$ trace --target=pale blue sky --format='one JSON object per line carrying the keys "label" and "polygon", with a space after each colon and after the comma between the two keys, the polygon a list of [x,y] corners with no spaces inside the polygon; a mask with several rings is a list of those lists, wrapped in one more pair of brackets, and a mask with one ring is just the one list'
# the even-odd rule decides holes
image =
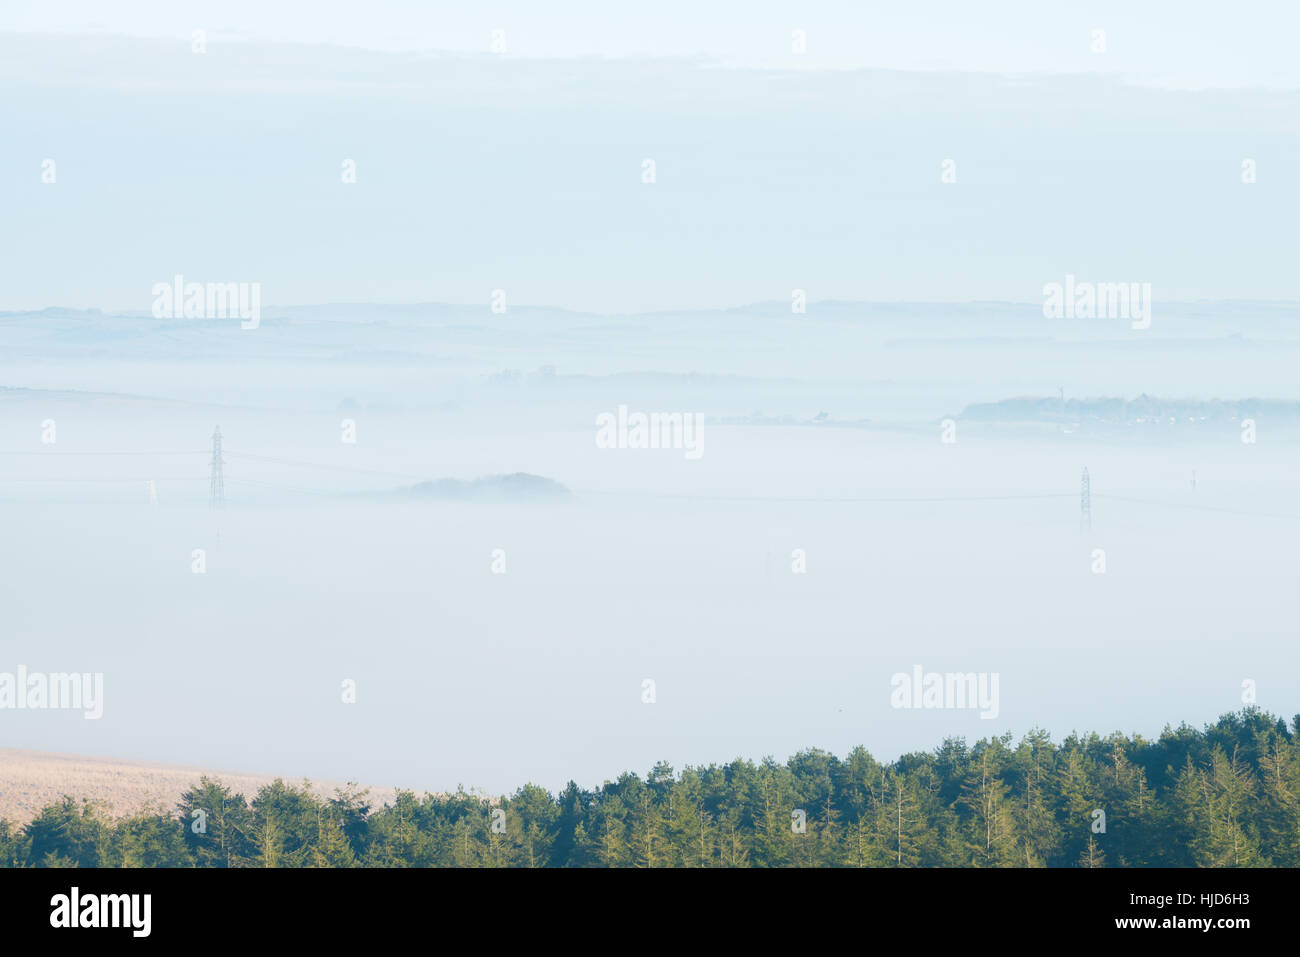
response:
{"label": "pale blue sky", "polygon": [[[197,281],[260,281],[266,306],[341,300],[484,302],[500,287],[511,301],[611,312],[726,306],[787,298],[795,287],[816,299],[1033,301],[1068,272],[1095,281],[1152,282],[1156,299],[1300,298],[1295,212],[1300,208],[1300,68],[1289,50],[1295,4],[1092,3],[1085,15],[1066,3],[886,4],[658,3],[653,5],[525,4],[150,2],[8,2],[0,11],[0,202],[4,206],[2,310],[60,305],[148,311],[151,286],[179,272]],[[807,29],[809,54],[789,54],[790,30]],[[506,30],[507,56],[487,53],[492,28]],[[208,30],[208,53],[190,53],[190,30]],[[357,160],[357,184],[340,183],[342,160]],[[1090,52],[1092,28],[1106,29],[1107,53]],[[1241,183],[1243,160],[1256,161],[1258,183]],[[57,183],[40,182],[43,160],[57,162]],[[645,158],[657,162],[657,183],[640,182]],[[944,160],[956,162],[957,183],[939,182]]]}
{"label": "pale blue sky", "polygon": [[[1098,0],[1085,4],[1046,0],[915,0],[903,4],[854,0],[660,0],[646,4],[564,0],[542,4],[526,0],[490,0],[456,3],[423,0],[278,0],[126,0],[108,5],[98,0],[8,0],[0,12],[0,31],[104,31],[151,37],[188,37],[197,26],[226,37],[274,42],[325,43],[385,50],[487,51],[492,29],[505,29],[510,54],[534,57],[710,56],[732,65],[792,65],[861,69],[962,70],[1008,72],[1116,71],[1183,87],[1262,85],[1300,86],[1300,63],[1291,51],[1300,13],[1290,0],[1142,0]],[[798,27],[808,33],[808,56],[796,61],[790,55],[790,32]],[[1092,29],[1107,31],[1106,56],[1091,52]]]}

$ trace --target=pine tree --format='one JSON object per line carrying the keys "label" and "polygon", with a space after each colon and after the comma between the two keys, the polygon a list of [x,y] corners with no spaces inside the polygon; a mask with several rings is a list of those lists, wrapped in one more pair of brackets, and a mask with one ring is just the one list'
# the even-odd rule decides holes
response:
{"label": "pine tree", "polygon": [[726,814],[720,826],[719,849],[719,857],[721,865],[728,868],[750,867],[750,847],[746,837],[746,830],[742,827],[739,811],[731,808]]}
{"label": "pine tree", "polygon": [[1270,851],[1273,865],[1284,867],[1300,867],[1300,749],[1287,732],[1285,725],[1279,722],[1280,727],[1272,729],[1261,746],[1259,759],[1261,798],[1258,814],[1261,838]]}
{"label": "pine tree", "polygon": [[200,778],[199,784],[183,793],[178,808],[182,836],[199,866],[228,868],[248,865],[255,852],[249,837],[252,830],[252,817],[244,796],[233,792],[219,782],[205,776]]}
{"label": "pine tree", "polygon": [[1010,801],[1011,789],[1001,775],[1007,763],[1005,745],[1010,736],[977,745],[976,764],[967,776],[959,803],[973,812],[969,828],[970,846],[976,866],[1016,866],[1021,858]]}
{"label": "pine tree", "polygon": [[583,824],[579,822],[573,827],[573,835],[570,847],[570,851],[567,857],[566,866],[573,867],[590,867],[597,863],[597,845],[591,838]]}
{"label": "pine tree", "polygon": [[844,851],[840,823],[841,814],[834,802],[832,789],[827,787],[815,826],[815,852],[813,856],[814,865],[837,867],[843,864]]}
{"label": "pine tree", "polygon": [[1051,785],[1055,774],[1056,752],[1048,734],[1040,729],[1034,729],[1023,739],[1016,753],[1016,761],[1023,799],[1017,802],[1019,829],[1023,837],[1022,843],[1023,863],[1026,867],[1043,866],[1054,863],[1055,852],[1060,840],[1057,809],[1054,805]]}
{"label": "pine tree", "polygon": [[1094,823],[1100,819],[1093,817],[1096,810],[1106,813],[1106,801],[1102,794],[1095,764],[1089,760],[1076,738],[1070,738],[1062,749],[1054,780],[1060,825],[1058,839],[1061,843],[1062,855],[1077,862],[1086,859],[1091,860],[1107,838],[1093,832]]}
{"label": "pine tree", "polygon": [[920,805],[914,792],[914,784],[907,775],[886,767],[882,774],[880,793],[881,797],[876,806],[876,839],[887,867],[916,867],[920,862],[921,853],[917,838],[922,822]]}
{"label": "pine tree", "polygon": [[335,818],[333,811],[322,808],[318,818],[318,836],[311,849],[311,866],[318,868],[346,868],[356,866],[356,856],[342,826]]}
{"label": "pine tree", "polygon": [[44,808],[26,827],[25,834],[29,847],[30,859],[43,862],[48,858],[55,861],[71,860],[72,866],[85,867],[106,866],[110,855],[112,826],[106,817],[103,805],[83,798],[80,802],[67,795],[59,801]]}
{"label": "pine tree", "polygon": [[21,867],[28,861],[30,854],[30,845],[28,839],[9,821],[0,819],[0,867]]}
{"label": "pine tree", "polygon": [[284,856],[284,838],[283,829],[274,810],[269,808],[265,808],[255,817],[254,830],[257,859],[257,866],[264,868],[275,868],[281,866]]}
{"label": "pine tree", "polygon": [[706,867],[710,865],[713,854],[713,836],[710,816],[686,793],[678,793],[675,788],[670,794],[669,815],[666,824],[666,841],[670,854],[670,861],[673,866],[696,867]]}
{"label": "pine tree", "polygon": [[626,828],[623,816],[605,812],[599,819],[599,845],[598,856],[603,867],[616,867],[624,865],[627,857]]}
{"label": "pine tree", "polygon": [[360,859],[365,849],[368,818],[371,808],[368,789],[360,789],[355,782],[350,782],[344,787],[336,788],[334,796],[328,803],[331,811],[343,832],[353,853],[354,859]]}
{"label": "pine tree", "polygon": [[1105,855],[1091,832],[1088,836],[1086,846],[1079,856],[1078,863],[1080,867],[1093,868],[1100,868],[1105,866]]}
{"label": "pine tree", "polygon": [[111,857],[112,865],[119,867],[193,867],[196,861],[187,846],[175,819],[158,807],[147,807],[138,812],[118,820],[113,831]]}
{"label": "pine tree", "polygon": [[507,828],[520,852],[520,862],[526,867],[540,867],[549,863],[557,832],[557,824],[560,814],[555,802],[547,791],[536,785],[528,784],[519,789],[513,797],[501,805],[507,816]]}
{"label": "pine tree", "polygon": [[1212,757],[1209,782],[1214,794],[1213,800],[1215,825],[1211,855],[1214,866],[1229,866],[1234,867],[1257,866],[1263,862],[1258,840],[1248,812],[1256,790],[1255,776],[1251,768],[1239,759],[1238,750],[1235,746],[1231,758],[1216,747]]}
{"label": "pine tree", "polygon": [[654,803],[651,794],[647,791],[642,793],[641,798],[635,808],[633,815],[631,840],[637,866],[651,868],[663,866],[668,863],[668,851],[663,836],[663,819],[658,807]]}

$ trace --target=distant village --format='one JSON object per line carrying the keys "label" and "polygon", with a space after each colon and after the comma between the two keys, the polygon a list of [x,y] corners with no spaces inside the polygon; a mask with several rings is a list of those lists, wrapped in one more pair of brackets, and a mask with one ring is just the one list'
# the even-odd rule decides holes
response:
{"label": "distant village", "polygon": [[1255,398],[1228,400],[1167,399],[1143,394],[1133,399],[1115,398],[1069,399],[1061,397],[1022,397],[1007,399],[994,403],[979,403],[968,406],[961,415],[962,420],[988,423],[1043,422],[1079,425],[1194,427],[1205,425],[1230,425],[1249,419],[1264,419],[1276,423],[1300,423],[1300,402]]}

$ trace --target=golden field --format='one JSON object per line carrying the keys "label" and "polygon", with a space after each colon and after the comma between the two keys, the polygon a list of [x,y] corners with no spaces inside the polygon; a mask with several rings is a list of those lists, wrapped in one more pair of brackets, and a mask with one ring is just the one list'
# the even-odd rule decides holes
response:
{"label": "golden field", "polygon": [[[216,779],[251,800],[260,787],[274,780],[275,776],[243,773],[157,763],[0,748],[0,818],[24,825],[43,807],[67,795],[102,802],[109,814],[116,816],[133,812],[145,806],[159,806],[168,811],[174,808],[183,793],[204,775]],[[370,799],[375,807],[394,798],[395,788],[370,788]],[[341,782],[313,782],[308,785],[318,794],[331,797]]]}

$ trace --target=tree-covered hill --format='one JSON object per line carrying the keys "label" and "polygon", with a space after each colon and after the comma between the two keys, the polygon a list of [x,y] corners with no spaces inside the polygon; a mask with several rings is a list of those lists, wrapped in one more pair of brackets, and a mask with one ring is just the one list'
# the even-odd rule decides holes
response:
{"label": "tree-covered hill", "polygon": [[493,801],[465,792],[438,796],[399,791],[395,800],[375,809],[364,792],[342,788],[329,800],[279,780],[262,788],[252,801],[205,777],[170,811],[158,808],[111,820],[96,804],[70,796],[46,807],[24,828],[0,820],[0,861],[8,866],[243,867],[457,866],[702,866],[706,867],[837,866],[1300,866],[1300,739],[1295,725],[1253,708],[1225,716],[1203,730],[1167,728],[1155,742],[1120,734],[1071,736],[1058,745],[1037,729],[1014,744],[1011,734],[975,743],[950,738],[935,750],[882,764],[859,746],[842,759],[818,749],[802,751],[785,762],[741,760],[678,772],[657,764],[644,779],[630,772],[592,791],[571,783],[556,796],[532,784]]}

